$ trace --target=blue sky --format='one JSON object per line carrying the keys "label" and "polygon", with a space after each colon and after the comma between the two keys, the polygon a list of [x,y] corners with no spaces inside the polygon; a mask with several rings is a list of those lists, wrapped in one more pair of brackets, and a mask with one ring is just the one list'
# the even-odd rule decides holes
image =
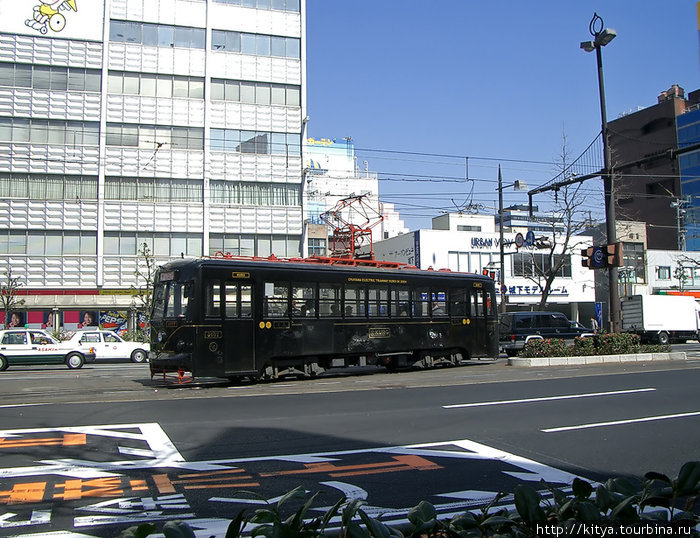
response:
{"label": "blue sky", "polygon": [[[501,163],[504,184],[523,178],[531,189],[554,177],[565,134],[570,160],[582,153],[601,130],[595,55],[580,50],[579,43],[590,38],[588,26],[595,11],[604,19],[605,26],[616,30],[618,37],[603,50],[608,119],[657,103],[657,95],[677,83],[688,92],[700,89],[700,58],[695,0],[538,1],[406,0],[307,0],[307,96],[310,136],[320,138],[352,137],[361,166],[366,159],[370,170],[379,173],[382,199],[396,203],[410,228],[430,227],[430,217],[470,201],[483,204],[483,212],[493,211],[496,201],[497,165]],[[598,179],[587,184],[587,207],[594,215],[602,213],[603,200]],[[527,202],[526,194],[505,190],[505,205]],[[416,153],[449,155],[457,158],[440,158]]]}

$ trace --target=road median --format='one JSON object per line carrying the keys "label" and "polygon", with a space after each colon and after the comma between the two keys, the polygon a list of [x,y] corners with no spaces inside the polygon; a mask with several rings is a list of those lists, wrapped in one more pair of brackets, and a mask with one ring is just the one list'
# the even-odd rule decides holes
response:
{"label": "road median", "polygon": [[667,361],[682,361],[687,360],[687,352],[679,351],[672,352],[652,353],[640,353],[605,355],[575,356],[549,357],[513,357],[508,359],[508,366],[525,367],[560,366],[580,366],[594,364],[636,362]]}

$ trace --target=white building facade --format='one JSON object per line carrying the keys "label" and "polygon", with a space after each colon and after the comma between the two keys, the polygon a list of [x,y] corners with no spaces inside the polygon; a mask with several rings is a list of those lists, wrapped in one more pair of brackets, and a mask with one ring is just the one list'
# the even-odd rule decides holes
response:
{"label": "white building facade", "polygon": [[[505,288],[504,296],[508,310],[531,310],[536,308],[541,299],[542,283],[533,277],[532,262],[542,263],[532,258],[545,255],[548,250],[539,250],[533,245],[516,246],[516,232],[504,231],[503,249],[505,274],[504,279],[500,280],[500,235],[495,226],[495,220],[493,216],[447,214],[433,219],[433,228],[415,231],[374,244],[375,257],[380,260],[397,261],[417,266],[421,269],[441,269],[480,274],[485,271],[494,276],[500,304],[501,285]],[[588,320],[595,301],[595,289],[594,272],[582,266],[580,251],[593,243],[590,236],[573,236],[566,252],[554,253],[566,257],[560,276],[555,278],[547,303],[547,308],[564,312],[572,320]]]}
{"label": "white building facade", "polygon": [[103,312],[132,305],[129,289],[142,284],[135,274],[143,260],[139,253],[145,243],[157,262],[174,257],[217,254],[299,256],[302,250],[302,146],[305,111],[305,0],[96,0],[92,2],[65,0],[55,14],[46,16],[28,4],[0,0],[0,203],[0,275],[8,270],[21,279],[28,324],[35,325],[41,309],[92,309]]}
{"label": "white building facade", "polygon": [[367,162],[363,162],[364,170],[360,170],[352,141],[348,139],[337,140],[324,138],[307,138],[304,145],[305,178],[304,189],[304,208],[305,222],[310,225],[307,242],[309,249],[305,254],[326,254],[327,234],[333,232],[324,227],[313,230],[316,225],[324,225],[319,215],[334,208],[339,201],[351,197],[363,197],[363,205],[352,205],[342,212],[343,219],[357,225],[364,225],[378,223],[371,231],[375,241],[392,237],[409,232],[393,204],[380,201],[378,174],[369,171]]}

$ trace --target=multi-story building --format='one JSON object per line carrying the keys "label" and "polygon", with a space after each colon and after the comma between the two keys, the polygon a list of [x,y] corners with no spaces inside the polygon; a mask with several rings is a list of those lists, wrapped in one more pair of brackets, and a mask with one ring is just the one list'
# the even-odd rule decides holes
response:
{"label": "multi-story building", "polygon": [[[700,160],[700,151],[688,152],[691,146],[698,143],[700,116],[695,110],[700,103],[700,90],[690,93],[686,99],[684,90],[676,85],[659,95],[657,104],[622,116],[609,123],[609,139],[615,176],[616,212],[619,220],[646,222],[646,235],[649,249],[684,248],[685,225],[694,208],[700,207],[700,200],[697,196],[697,182]],[[695,241],[687,246],[692,248],[699,243]]]}
{"label": "multi-story building", "polygon": [[[523,234],[512,229],[504,230],[502,245],[493,215],[446,214],[433,219],[432,228],[414,231],[383,241],[375,242],[374,249],[377,259],[407,263],[423,269],[441,269],[480,274],[485,272],[495,277],[498,300],[505,302],[508,311],[537,309],[541,299],[544,282],[538,276],[535,267],[542,267],[551,262],[549,249],[539,249],[537,243],[528,241],[518,247],[518,236]],[[592,237],[582,236],[571,236],[568,249],[564,250],[560,247],[554,249],[555,263],[563,259],[561,267],[554,280],[547,302],[547,309],[563,312],[573,320],[588,320],[594,315],[595,285],[593,272],[582,266],[581,250],[592,245]],[[505,275],[500,276],[500,254],[503,250]],[[557,243],[562,244],[562,237],[557,233]]]}
{"label": "multi-story building", "polygon": [[0,203],[0,276],[9,269],[21,280],[26,324],[40,324],[50,311],[65,328],[76,328],[85,309],[121,319],[133,302],[128,290],[143,284],[135,273],[142,267],[144,243],[155,260],[229,252],[233,254],[295,256],[302,252],[302,142],[305,125],[305,0],[126,0],[64,1],[47,10],[8,0],[0,1]]}

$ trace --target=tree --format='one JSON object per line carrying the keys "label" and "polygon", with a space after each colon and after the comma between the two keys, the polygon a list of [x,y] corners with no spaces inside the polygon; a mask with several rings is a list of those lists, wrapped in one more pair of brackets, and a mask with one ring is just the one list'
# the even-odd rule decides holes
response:
{"label": "tree", "polygon": [[686,266],[682,260],[676,260],[676,264],[673,275],[678,281],[678,287],[681,292],[683,292],[686,283],[688,279],[688,275],[686,271]]}
{"label": "tree", "polygon": [[156,264],[151,250],[146,242],[143,242],[138,252],[139,256],[136,269],[134,272],[136,279],[136,286],[131,286],[134,291],[134,306],[139,312],[143,312],[148,315],[151,309],[153,289],[153,282],[156,270]]}
{"label": "tree", "polygon": [[11,268],[8,267],[7,271],[5,273],[5,277],[0,285],[0,304],[4,312],[4,328],[7,328],[10,320],[10,316],[13,311],[25,304],[24,299],[18,298],[17,291],[22,285],[21,281],[19,277],[13,277]]}
{"label": "tree", "polygon": [[[572,254],[581,249],[583,241],[577,240],[575,236],[585,230],[590,224],[590,216],[582,209],[585,197],[583,191],[583,183],[577,183],[563,186],[554,191],[553,208],[545,222],[550,228],[544,237],[539,237],[528,257],[531,269],[524,274],[541,288],[540,310],[544,308],[551,292],[554,281],[566,264],[570,262]],[[565,133],[563,136],[562,150],[557,163],[558,169],[566,175],[568,159],[567,141]]]}

